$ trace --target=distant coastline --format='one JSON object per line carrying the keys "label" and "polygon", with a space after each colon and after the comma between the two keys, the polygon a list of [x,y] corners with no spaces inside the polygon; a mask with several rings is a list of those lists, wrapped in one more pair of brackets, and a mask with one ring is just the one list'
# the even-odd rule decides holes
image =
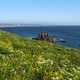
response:
{"label": "distant coastline", "polygon": [[0,23],[0,27],[55,27],[59,26],[63,27],[67,26],[68,27],[73,27],[77,26],[75,27],[79,26],[80,26],[80,25],[73,25],[75,24],[69,25],[63,25],[65,24],[61,25],[57,24],[56,25],[48,24],[33,24],[21,23]]}

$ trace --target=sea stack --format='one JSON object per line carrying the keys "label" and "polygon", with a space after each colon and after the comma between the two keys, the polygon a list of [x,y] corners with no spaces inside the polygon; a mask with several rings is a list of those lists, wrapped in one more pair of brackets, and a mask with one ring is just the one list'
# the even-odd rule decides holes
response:
{"label": "sea stack", "polygon": [[56,38],[52,37],[48,35],[48,32],[40,32],[36,38],[34,38],[32,39],[38,40],[42,40],[47,41],[51,43],[56,43]]}

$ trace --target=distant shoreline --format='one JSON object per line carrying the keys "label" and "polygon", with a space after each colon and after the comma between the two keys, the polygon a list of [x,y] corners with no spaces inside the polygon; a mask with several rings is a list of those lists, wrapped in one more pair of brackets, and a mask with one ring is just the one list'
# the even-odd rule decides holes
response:
{"label": "distant shoreline", "polygon": [[25,24],[21,25],[14,25],[16,24],[12,25],[6,25],[2,24],[4,25],[0,24],[0,28],[11,27],[80,27],[80,25],[23,25]]}

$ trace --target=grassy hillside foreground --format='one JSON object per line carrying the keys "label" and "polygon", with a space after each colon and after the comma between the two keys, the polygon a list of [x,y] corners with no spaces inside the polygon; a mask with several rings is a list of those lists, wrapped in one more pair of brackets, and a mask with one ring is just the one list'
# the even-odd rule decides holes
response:
{"label": "grassy hillside foreground", "polygon": [[80,51],[79,49],[75,49],[65,48],[61,46],[54,45],[44,41],[45,42],[40,41],[36,41],[23,38],[17,35],[2,31],[0,31],[0,80],[80,80]]}

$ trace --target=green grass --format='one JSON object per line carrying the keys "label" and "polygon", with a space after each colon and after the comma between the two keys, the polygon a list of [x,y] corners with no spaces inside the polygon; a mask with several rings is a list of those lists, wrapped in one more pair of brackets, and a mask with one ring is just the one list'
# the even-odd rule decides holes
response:
{"label": "green grass", "polygon": [[15,34],[7,33],[9,32],[0,31],[0,80],[80,80],[80,49],[69,48],[65,48],[62,46],[54,44],[49,43],[45,41],[37,41],[21,37]]}

